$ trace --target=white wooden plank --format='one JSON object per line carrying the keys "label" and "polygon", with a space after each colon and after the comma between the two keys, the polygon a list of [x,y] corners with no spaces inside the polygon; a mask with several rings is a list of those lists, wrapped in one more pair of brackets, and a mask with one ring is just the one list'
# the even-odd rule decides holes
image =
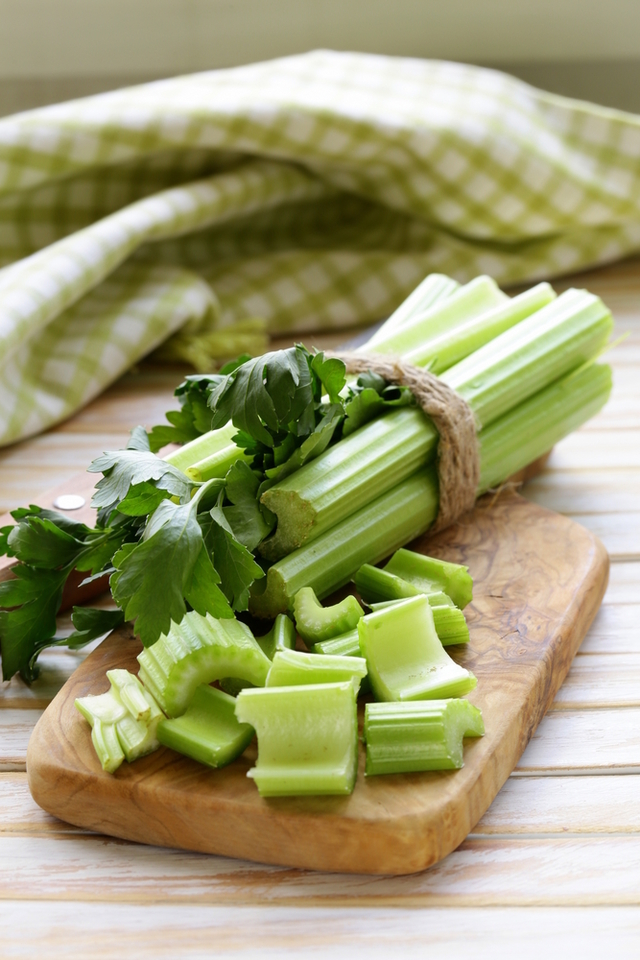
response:
{"label": "white wooden plank", "polygon": [[62,838],[0,836],[0,857],[4,868],[0,876],[0,899],[110,900],[124,902],[251,904],[295,903],[343,906],[517,905],[640,904],[640,835],[610,835],[606,837],[525,839],[481,837],[465,841],[457,850],[425,872],[396,878],[340,875],[265,866],[228,859],[126,843],[89,836],[69,836]]}
{"label": "white wooden plank", "polygon": [[516,768],[520,773],[534,773],[566,771],[610,771],[631,770],[640,772],[640,708],[634,707],[578,710],[551,710],[543,719],[534,733]]}
{"label": "white wooden plank", "polygon": [[608,587],[603,602],[607,604],[636,604],[640,602],[640,562],[622,562],[611,565]]}
{"label": "white wooden plank", "polygon": [[600,513],[570,514],[571,519],[592,531],[603,543],[613,561],[640,559],[640,511],[621,513]]}
{"label": "white wooden plank", "polygon": [[81,833],[86,832],[53,817],[41,809],[32,798],[28,786],[26,772],[6,772],[0,774],[0,834],[31,835],[51,834],[58,836],[70,833]]}
{"label": "white wooden plank", "polygon": [[639,778],[633,775],[564,776],[511,777],[502,788],[489,809],[474,829],[472,835],[505,834],[528,835],[558,833],[565,834],[588,833],[640,833]]}
{"label": "white wooden plank", "polygon": [[630,654],[605,654],[577,655],[566,678],[555,699],[551,709],[575,709],[606,706],[640,706],[640,652]]}
{"label": "white wooden plank", "polygon": [[8,708],[0,710],[0,771],[24,770],[26,765],[26,754],[29,737],[42,711],[35,709],[16,709]]}
{"label": "white wooden plank", "polygon": [[640,469],[596,470],[575,471],[548,468],[539,476],[528,481],[520,491],[525,498],[553,511],[568,514],[587,514],[640,512]]}
{"label": "white wooden plank", "polygon": [[640,604],[625,604],[617,605],[603,604],[580,648],[580,652],[584,654],[613,653],[611,654],[640,652]]}
{"label": "white wooden plank", "polygon": [[554,469],[577,470],[636,468],[640,467],[640,437],[637,430],[625,430],[581,429],[564,438],[553,449],[548,465]]}
{"label": "white wooden plank", "polygon": [[302,956],[385,960],[396,955],[411,960],[449,960],[456,956],[478,960],[540,960],[540,956],[602,960],[615,948],[615,960],[636,960],[640,926],[640,910],[635,907],[602,907],[595,911],[572,907],[393,908],[379,907],[373,912],[348,906],[333,908],[295,905],[241,906],[216,905],[88,902],[81,904],[29,900],[0,903],[3,951],[6,960],[31,960],[38,955],[53,960],[84,960],[88,957],[134,957],[140,960],[201,960],[241,958],[298,958]]}
{"label": "white wooden plank", "polygon": [[10,708],[44,709],[55,696],[75,669],[88,653],[83,650],[73,651],[62,648],[56,650],[45,651],[38,660],[40,671],[38,678],[29,686],[18,676],[14,676],[13,680],[0,683],[0,710]]}

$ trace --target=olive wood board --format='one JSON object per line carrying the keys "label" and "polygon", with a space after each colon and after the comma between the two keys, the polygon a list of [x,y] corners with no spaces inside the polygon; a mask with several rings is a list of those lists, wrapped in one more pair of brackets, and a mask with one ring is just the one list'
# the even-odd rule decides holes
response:
{"label": "olive wood board", "polygon": [[90,742],[89,727],[74,706],[74,698],[106,690],[105,670],[122,666],[134,671],[140,646],[127,626],[108,637],[77,669],[39,720],[28,747],[27,770],[32,797],[47,811],[72,824],[128,840],[293,867],[368,874],[406,874],[426,869],[458,846],[483,815],[514,767],[569,670],[570,664],[600,604],[608,579],[608,556],[599,539],[573,521],[530,503],[509,490],[480,500],[473,512],[440,534],[415,540],[410,548],[468,565],[474,580],[474,600],[465,610],[470,628],[470,644],[448,649],[457,662],[475,672],[479,684],[468,698],[482,709],[486,728],[485,737],[466,740],[462,770],[364,778],[364,746],[359,743],[360,765],[354,793],[348,797],[260,798],[254,782],[245,776],[258,754],[255,742],[230,766],[214,771],[164,748],[110,775],[103,772]]}

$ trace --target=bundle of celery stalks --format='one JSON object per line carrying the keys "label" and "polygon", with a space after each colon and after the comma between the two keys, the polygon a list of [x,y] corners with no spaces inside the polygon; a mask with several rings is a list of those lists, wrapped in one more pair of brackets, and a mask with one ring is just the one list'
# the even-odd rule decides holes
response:
{"label": "bundle of celery stalks", "polygon": [[[367,774],[459,767],[462,762],[462,736],[482,734],[480,713],[461,697],[476,681],[450,659],[443,646],[469,639],[462,608],[472,595],[467,571],[399,549],[430,528],[438,512],[437,430],[404,388],[392,387],[370,374],[345,382],[343,363],[297,347],[231,365],[216,375],[190,377],[176,390],[182,409],[166,415],[171,425],[133,433],[131,449],[98,457],[90,469],[103,472],[95,502],[100,509],[97,528],[76,533],[77,551],[67,542],[66,562],[95,576],[109,572],[113,597],[144,643],[138,678],[113,670],[110,693],[79,701],[104,768],[111,769],[164,743],[214,767],[232,761],[258,732],[258,762],[251,772],[262,794],[350,793],[356,777],[356,695],[361,686],[377,700],[366,704]],[[605,405],[611,386],[611,368],[597,361],[612,332],[612,315],[597,296],[572,288],[558,297],[546,282],[510,299],[486,276],[461,286],[449,278],[431,274],[359,350],[368,354],[393,355],[436,374],[466,399],[477,421],[481,468],[478,496],[496,486],[543,454]],[[6,540],[30,578],[34,539],[54,515],[22,512]],[[20,669],[28,653],[17,623],[8,643],[10,612],[0,614],[3,667],[9,654]],[[352,580],[368,614],[353,595],[343,606],[322,608],[318,602]],[[255,639],[241,617],[244,611],[276,622],[266,636]],[[172,439],[183,445],[162,459],[152,453]],[[149,569],[165,584],[152,603]],[[310,652],[295,651],[295,630],[290,613]],[[18,593],[4,600],[0,584],[0,605],[20,609]],[[89,629],[76,631],[77,645],[93,637]],[[171,546],[172,580],[165,574]],[[374,565],[394,554],[383,571]]]}

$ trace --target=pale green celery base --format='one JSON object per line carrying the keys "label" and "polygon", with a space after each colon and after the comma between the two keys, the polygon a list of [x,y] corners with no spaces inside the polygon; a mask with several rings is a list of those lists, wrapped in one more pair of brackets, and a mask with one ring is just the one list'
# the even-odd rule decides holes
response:
{"label": "pale green celery base", "polygon": [[91,739],[95,750],[102,767],[107,773],[114,773],[124,761],[125,755],[117,735],[115,725],[95,719],[91,732]]}
{"label": "pale green celery base", "polygon": [[235,715],[235,699],[212,687],[204,685],[197,688],[185,713],[180,718],[161,721],[158,727],[158,738],[160,743],[209,767],[218,768],[226,765],[242,754],[253,738],[254,730],[250,725],[239,723]]}
{"label": "pale green celery base", "polygon": [[360,656],[323,655],[319,656],[314,653],[306,653],[295,650],[277,651],[265,684],[267,688],[275,686],[295,686],[307,684],[320,684],[353,681],[357,690],[367,673],[366,661]]}
{"label": "pale green celery base", "polygon": [[[375,352],[403,355],[420,346],[425,340],[433,338],[460,325],[492,308],[507,302],[509,298],[497,286],[490,277],[480,276],[463,286],[441,303],[437,303],[423,313],[412,314],[411,318],[394,333],[375,344]],[[367,347],[363,347],[362,351],[366,351]]]}
{"label": "pale green celery base", "polygon": [[183,445],[178,449],[166,455],[165,461],[180,470],[185,471],[195,463],[229,446],[234,435],[238,432],[231,422],[220,429],[207,433]]}
{"label": "pale green celery base", "polygon": [[191,610],[179,624],[173,624],[169,632],[139,654],[140,678],[167,714],[174,717],[183,714],[197,686],[227,677],[235,677],[262,686],[265,681],[271,664],[246,626],[238,620],[216,620],[208,615],[204,617]]}
{"label": "pale green celery base", "polygon": [[356,628],[358,621],[363,616],[363,610],[355,597],[350,594],[338,603],[328,607],[323,607],[318,601],[313,589],[309,587],[304,587],[296,593],[293,602],[293,613],[298,633],[307,644],[327,640]]}
{"label": "pale green celery base", "polygon": [[252,458],[247,456],[244,450],[232,443],[222,449],[195,463],[185,470],[186,475],[195,482],[204,482],[216,478],[224,478],[233,464],[239,460],[250,462]]}
{"label": "pale green celery base", "polygon": [[496,486],[546,453],[560,440],[596,414],[605,404],[611,391],[612,379],[610,366],[602,364],[588,364],[532,397],[488,427],[482,430],[478,436],[481,456],[481,472],[478,491],[479,495]]}
{"label": "pale green celery base", "polygon": [[400,701],[419,699],[439,699],[450,696],[459,696],[474,688],[477,682],[473,674],[456,664],[444,650],[435,630],[433,615],[426,596],[420,595],[368,615],[359,622],[358,627],[362,655],[366,658],[370,682],[377,700]]}
{"label": "pale green celery base", "polygon": [[485,427],[527,399],[590,359],[598,355],[609,338],[613,323],[610,312],[598,298],[584,291],[569,290],[547,306],[500,336],[442,375],[442,380],[457,391],[471,406],[478,424]]}
{"label": "pale green celery base", "polygon": [[267,560],[277,560],[330,529],[360,506],[371,501],[373,494],[378,497],[432,461],[436,456],[438,433],[429,419],[417,408],[402,408],[386,414],[369,423],[324,452],[320,456],[265,492],[261,502],[278,517],[275,533],[260,545],[260,552]]}
{"label": "pale green celery base", "polygon": [[272,661],[276,651],[295,649],[297,637],[296,630],[293,621],[285,614],[278,614],[271,629],[266,635],[255,639],[267,657]]}
{"label": "pale green celery base", "polygon": [[423,315],[436,304],[443,302],[460,288],[460,284],[445,275],[431,274],[424,279],[421,283],[402,303],[379,329],[356,352],[366,352],[372,350],[379,352],[385,352],[387,340],[416,316]]}
{"label": "pale green celery base", "polygon": [[258,757],[256,766],[248,773],[256,782],[262,796],[348,794],[352,792],[357,774],[357,720],[356,693],[352,681],[304,686],[274,687],[241,691],[236,702],[236,715],[239,721],[251,724],[256,731],[258,740]]}
{"label": "pale green celery base", "polygon": [[480,710],[464,700],[435,700],[399,704],[385,703],[367,704],[365,708],[364,738],[366,745],[366,776],[371,775],[457,769],[463,766],[463,738],[469,736],[476,737],[484,735],[484,725]]}
{"label": "pale green celery base", "polygon": [[473,317],[456,329],[443,331],[438,337],[428,339],[404,355],[405,361],[418,366],[429,366],[432,372],[439,374],[456,364],[555,299],[556,294],[548,283],[541,283],[510,300],[482,314],[478,317]]}
{"label": "pale green celery base", "polygon": [[250,612],[261,617],[273,617],[288,610],[297,591],[306,585],[312,587],[318,597],[322,598],[349,581],[359,567],[364,563],[376,563],[397,548],[427,530],[436,516],[438,499],[437,480],[434,467],[420,472],[351,515],[337,526],[270,567],[266,577],[254,584],[250,599]]}

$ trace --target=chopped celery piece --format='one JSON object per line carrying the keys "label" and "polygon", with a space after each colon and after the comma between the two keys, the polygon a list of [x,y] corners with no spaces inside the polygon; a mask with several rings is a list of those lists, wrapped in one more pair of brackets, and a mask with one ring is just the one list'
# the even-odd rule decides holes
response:
{"label": "chopped celery piece", "polygon": [[436,770],[457,769],[463,766],[463,738],[467,736],[478,737],[484,735],[484,724],[480,710],[463,699],[447,699],[401,703],[368,703],[365,707],[364,739],[366,746],[366,775],[401,773]]}
{"label": "chopped celery piece", "polygon": [[[441,593],[427,595],[431,608],[438,637],[443,646],[455,645],[469,642],[469,629],[462,611],[454,605],[450,598]],[[404,602],[403,598],[370,604],[373,612]]]}
{"label": "chopped celery piece", "polygon": [[341,635],[328,640],[317,642],[311,649],[311,653],[325,655],[345,657],[360,657],[361,653],[358,629],[356,628]]}
{"label": "chopped celery piece", "polygon": [[357,714],[355,685],[350,681],[339,683],[246,689],[239,693],[236,703],[236,716],[240,722],[248,723],[256,730],[258,741],[258,757],[256,765],[247,774],[255,780],[261,796],[332,794],[346,795],[353,791],[357,773]]}
{"label": "chopped celery piece", "polygon": [[214,478],[224,478],[232,465],[238,460],[250,461],[251,459],[244,450],[234,443],[230,443],[225,447],[194,463],[184,471],[191,480],[198,482],[205,482]]}
{"label": "chopped celery piece", "polygon": [[358,626],[361,650],[367,661],[370,682],[377,700],[399,701],[462,696],[475,687],[477,682],[473,674],[456,664],[444,650],[436,632],[431,608],[426,597],[421,595],[375,612],[360,620]]}
{"label": "chopped celery piece", "polygon": [[165,461],[180,470],[185,471],[194,464],[215,453],[226,448],[231,444],[233,436],[237,433],[237,428],[230,422],[222,428],[208,432],[181,446],[164,457]]}
{"label": "chopped celery piece", "polygon": [[114,772],[125,759],[130,762],[158,748],[157,725],[163,718],[163,714],[152,695],[142,687],[137,677],[124,670],[114,670],[106,673],[111,685],[109,691],[96,696],[89,696],[76,699],[75,705],[92,727],[91,738],[102,766],[107,772]]}
{"label": "chopped celery piece", "polygon": [[173,623],[169,632],[139,654],[140,676],[146,688],[150,690],[169,717],[179,716],[185,711],[194,691],[199,685],[226,677],[237,677],[258,685],[263,685],[271,665],[247,626],[236,619],[217,620],[209,615],[202,616],[195,611],[189,611],[178,625]]}
{"label": "chopped celery piece", "polygon": [[[296,644],[296,631],[292,620],[285,614],[278,614],[271,629],[265,636],[255,638],[257,643],[268,658],[272,661],[276,651],[294,649]],[[219,685],[222,690],[233,697],[237,696],[240,690],[255,685],[248,681],[233,677],[227,677],[220,680]]]}
{"label": "chopped celery piece", "polygon": [[374,333],[359,350],[367,352],[380,345],[382,353],[386,349],[385,345],[388,338],[408,323],[415,315],[424,315],[434,304],[442,302],[454,293],[461,286],[456,281],[444,275],[436,274],[430,274],[418,286],[400,305],[394,312]]}
{"label": "chopped celery piece", "polygon": [[303,587],[296,594],[293,600],[293,612],[298,632],[305,642],[313,643],[326,640],[355,628],[359,620],[363,615],[363,611],[355,596],[349,595],[337,604],[324,608],[319,602],[312,587]]}
{"label": "chopped celery piece", "polygon": [[320,599],[349,581],[357,569],[365,562],[375,563],[399,547],[427,530],[436,516],[438,500],[436,472],[433,467],[414,475],[371,503],[353,513],[336,526],[271,566],[266,577],[254,583],[250,597],[250,610],[259,617],[272,617],[290,608],[295,594],[304,586],[311,586]]}
{"label": "chopped celery piece", "polygon": [[277,560],[295,550],[303,543],[314,539],[372,499],[372,490],[379,496],[435,458],[439,434],[421,409],[414,408],[400,408],[376,419],[325,451],[318,457],[264,492],[260,501],[278,517],[275,533],[260,545],[260,551],[267,559]]}
{"label": "chopped celery piece", "polygon": [[238,721],[235,714],[236,700],[222,691],[204,684],[196,688],[184,714],[177,718],[162,721],[158,727],[158,738],[160,743],[205,765],[216,768],[226,765],[241,755],[253,738],[255,730],[249,725]]}
{"label": "chopped celery piece", "polygon": [[[405,355],[425,341],[457,327],[497,306],[508,303],[509,297],[501,291],[493,280],[486,276],[479,276],[442,301],[438,301],[426,311],[413,313],[402,325],[388,336],[379,339],[374,345],[375,352]],[[361,352],[367,352],[371,345],[366,345],[361,348]]]}
{"label": "chopped celery piece", "polygon": [[458,608],[462,609],[471,601],[473,582],[466,566],[423,555],[406,549],[398,549],[383,569],[417,587],[421,593],[428,594],[441,591],[448,595]]}
{"label": "chopped celery piece", "polygon": [[352,680],[358,689],[362,680],[367,674],[366,660],[359,656],[335,656],[331,655],[319,656],[313,653],[306,653],[294,650],[277,651],[267,678],[266,687],[332,683]]}
{"label": "chopped celery piece", "polygon": [[282,651],[295,649],[296,641],[296,630],[293,621],[285,614],[279,614],[275,619],[272,629],[268,633],[262,637],[256,638],[258,643],[265,654],[272,661],[277,651]]}

